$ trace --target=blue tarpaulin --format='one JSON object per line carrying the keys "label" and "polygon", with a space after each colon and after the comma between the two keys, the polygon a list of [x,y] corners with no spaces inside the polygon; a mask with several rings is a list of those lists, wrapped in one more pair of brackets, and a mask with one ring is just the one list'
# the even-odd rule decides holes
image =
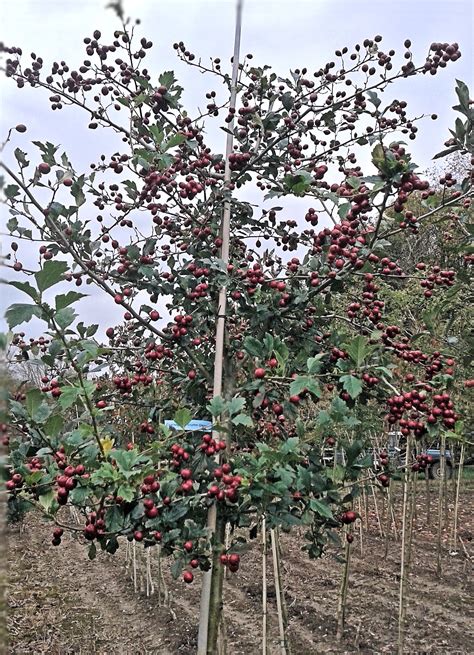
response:
{"label": "blue tarpaulin", "polygon": [[[212,430],[212,422],[210,421],[193,419],[184,427],[185,431],[204,431],[204,432]],[[172,420],[165,420],[164,424],[168,427],[175,430],[182,430],[182,427]]]}

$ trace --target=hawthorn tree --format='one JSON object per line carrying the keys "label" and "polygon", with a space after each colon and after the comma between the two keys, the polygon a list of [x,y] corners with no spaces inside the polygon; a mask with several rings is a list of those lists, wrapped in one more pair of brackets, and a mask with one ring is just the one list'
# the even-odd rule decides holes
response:
{"label": "hawthorn tree", "polygon": [[[38,388],[28,384],[12,394],[2,430],[9,453],[7,489],[12,500],[23,499],[56,522],[51,543],[59,546],[64,529],[81,531],[94,558],[97,546],[113,554],[124,537],[151,547],[158,542],[171,559],[173,574],[192,583],[195,569],[204,571],[198,653],[216,653],[220,623],[224,566],[236,573],[247,537],[254,537],[263,517],[268,528],[305,527],[305,548],[311,557],[320,556],[327,541],[358,518],[352,507],[361,471],[387,487],[389,472],[371,471],[372,457],[364,455],[366,427],[359,417],[367,402],[411,440],[456,429],[457,414],[449,390],[453,383],[448,343],[442,351],[418,350],[402,316],[388,324],[384,314],[396,281],[407,278],[389,240],[394,234],[408,244],[423,224],[447,207],[455,215],[464,247],[473,176],[450,186],[441,198],[417,173],[404,139],[414,140],[423,116],[410,118],[405,100],[381,100],[389,84],[417,75],[434,75],[461,56],[458,44],[432,43],[424,62],[413,62],[410,40],[404,42],[403,63],[397,63],[394,50],[383,50],[380,35],[335,52],[335,58],[311,74],[305,67],[281,79],[270,67],[254,65],[250,54],[240,60],[238,29],[231,75],[218,57],[206,65],[181,42],[173,46],[180,59],[225,87],[227,98],[209,89],[205,111],[187,111],[180,102],[182,90],[173,72],[151,73],[143,62],[152,44],[115,6],[121,25],[109,39],[96,30],[84,40],[86,58],[75,68],[59,60],[51,68],[34,52],[25,64],[21,48],[2,44],[4,73],[20,88],[30,86],[47,93],[53,111],[81,108],[89,130],[108,130],[115,140],[108,153],[99,155],[87,171],[76,171],[73,159],[48,139],[14,149],[17,168],[2,163],[4,200],[10,211],[11,252],[5,264],[22,277],[9,282],[29,298],[5,312],[11,330],[35,317],[45,324],[44,336],[28,339],[23,331],[10,335],[20,361],[36,357],[48,369]],[[85,294],[65,284],[101,291],[100,310],[112,302],[123,308],[123,323],[106,327],[107,343],[98,340],[98,325],[84,325],[75,309]],[[460,115],[445,153],[472,151],[472,111],[466,84],[457,82]],[[457,289],[456,271],[434,266],[409,272],[423,286],[426,305],[440,288]],[[337,431],[346,454],[342,475],[335,479],[320,453]],[[297,219],[270,201],[288,196],[300,197],[307,207]],[[225,154],[207,145],[207,130],[216,120],[227,135]],[[38,265],[21,258],[21,242],[40,242]],[[70,503],[83,515],[83,526],[71,525],[61,508]],[[212,431],[185,430],[194,417],[212,421]],[[19,124],[8,133],[6,145],[28,130]],[[357,161],[367,151],[371,153],[370,170],[364,172]],[[421,208],[415,213],[405,208],[415,194]],[[232,547],[225,551],[225,526],[232,530]],[[258,201],[245,201],[241,193],[249,186]],[[178,430],[165,426],[164,419],[174,419]]]}

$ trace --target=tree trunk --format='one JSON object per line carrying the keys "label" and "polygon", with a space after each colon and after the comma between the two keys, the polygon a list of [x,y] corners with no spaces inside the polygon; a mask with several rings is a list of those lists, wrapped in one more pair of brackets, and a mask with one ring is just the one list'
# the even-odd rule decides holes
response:
{"label": "tree trunk", "polygon": [[404,627],[406,603],[406,584],[407,580],[406,557],[406,544],[408,516],[408,493],[409,471],[412,443],[412,438],[410,434],[407,438],[405,462],[403,500],[402,527],[401,557],[400,574],[399,599],[398,626],[398,655],[403,655],[405,631]]}
{"label": "tree trunk", "polygon": [[220,557],[225,537],[225,520],[218,514],[216,518],[216,527],[214,535],[214,546],[212,562],[212,572],[210,590],[208,627],[207,636],[207,651],[206,655],[215,655],[217,651],[218,645],[219,631],[221,626],[222,604],[222,597],[224,573],[224,567],[220,561]]}

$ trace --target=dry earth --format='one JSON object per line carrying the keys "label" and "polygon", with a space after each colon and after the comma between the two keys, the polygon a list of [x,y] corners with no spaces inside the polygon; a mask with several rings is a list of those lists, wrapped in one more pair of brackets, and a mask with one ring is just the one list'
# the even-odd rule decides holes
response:
{"label": "dry earth", "polygon": [[[144,590],[135,593],[130,573],[126,568],[125,546],[114,556],[101,553],[91,562],[81,538],[65,535],[61,547],[55,547],[50,544],[51,525],[38,515],[29,514],[22,525],[7,528],[9,654],[14,655],[191,655],[195,652],[199,595],[199,584],[188,585],[171,579],[164,562],[166,585],[171,594],[171,606],[160,605],[157,593],[148,597]],[[379,536],[374,509],[371,505],[369,516],[369,532],[364,529],[362,550],[358,536],[353,544],[346,629],[343,642],[335,642],[337,598],[341,575],[341,564],[332,550],[320,561],[311,561],[300,551],[301,539],[297,536],[283,536],[284,578],[289,620],[289,639],[293,655],[315,655],[319,653],[396,653],[400,544],[392,538],[385,558],[385,540]],[[474,653],[474,621],[472,563],[474,552],[474,510],[473,483],[468,481],[463,489],[460,516],[460,532],[464,546],[457,555],[449,554],[449,529],[443,532],[443,574],[441,579],[436,578],[436,525],[427,526],[424,489],[419,495],[417,505],[418,515],[413,547],[411,576],[408,590],[406,654],[427,653],[435,655]],[[252,550],[243,556],[241,569],[225,582],[225,619],[228,655],[256,655],[261,652],[261,547],[256,543]],[[269,564],[269,654],[279,654],[275,590]],[[437,488],[432,484],[432,509],[436,507]],[[152,570],[156,581],[158,559],[153,555]]]}

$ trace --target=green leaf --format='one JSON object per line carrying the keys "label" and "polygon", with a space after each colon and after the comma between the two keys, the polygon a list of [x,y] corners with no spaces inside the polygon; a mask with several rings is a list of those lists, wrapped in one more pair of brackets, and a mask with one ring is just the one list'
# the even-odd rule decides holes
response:
{"label": "green leaf", "polygon": [[[77,505],[81,505],[86,502],[89,497],[90,493],[89,487],[85,485],[83,486],[78,486],[70,492],[70,499],[72,504]],[[84,453],[87,451],[83,451],[83,455]]]}
{"label": "green leaf", "polygon": [[283,444],[280,450],[281,453],[286,455],[296,450],[297,447],[299,443],[299,438],[297,437],[289,437]]}
{"label": "green leaf", "polygon": [[312,184],[313,180],[311,173],[305,170],[301,170],[292,175],[286,175],[283,179],[283,183],[285,190],[297,196],[303,196],[310,188]]}
{"label": "green leaf", "polygon": [[75,291],[69,291],[68,293],[59,295],[55,297],[55,302],[56,312],[79,300],[83,298],[83,297],[87,297],[87,294],[79,293]]}
{"label": "green leaf", "polygon": [[28,166],[29,162],[26,158],[27,153],[23,151],[19,148],[16,148],[14,151],[15,158],[16,158],[20,166],[20,167],[24,168]]}
{"label": "green leaf", "polygon": [[173,563],[171,567],[171,573],[174,579],[177,579],[180,575],[183,569],[184,565],[183,559],[181,558],[177,558]]}
{"label": "green leaf", "polygon": [[361,182],[360,178],[351,176],[350,176],[346,178],[346,181],[352,188],[357,189],[360,187],[361,183]]}
{"label": "green leaf", "polygon": [[31,285],[27,282],[14,281],[10,281],[8,284],[22,291],[28,295],[34,300],[36,300],[38,296],[37,290]]}
{"label": "green leaf", "polygon": [[226,402],[219,396],[213,398],[207,406],[207,408],[213,416],[218,416],[222,414],[226,408]]}
{"label": "green leaf", "polygon": [[373,91],[369,90],[365,92],[369,97],[370,102],[377,108],[381,103],[381,101],[377,94]]}
{"label": "green leaf", "polygon": [[465,113],[469,113],[470,107],[470,95],[468,86],[462,81],[456,79],[457,86],[455,90],[457,95],[459,99],[460,104]]}
{"label": "green leaf", "polygon": [[7,221],[7,228],[10,233],[14,233],[18,228],[18,220],[14,217],[13,217]]}
{"label": "green leaf", "polygon": [[107,553],[113,554],[117,551],[119,547],[119,543],[116,537],[114,536],[113,536],[108,539],[105,549]]}
{"label": "green leaf", "polygon": [[59,397],[59,403],[63,409],[70,407],[76,402],[82,391],[81,387],[71,386],[61,387],[62,394]]}
{"label": "green leaf", "polygon": [[316,499],[310,499],[310,509],[314,512],[323,517],[329,519],[334,519],[333,514],[330,507],[325,503]]}
{"label": "green leaf", "polygon": [[12,199],[19,195],[19,187],[16,185],[7,185],[4,189],[4,194],[7,199]]}
{"label": "green leaf", "polygon": [[287,93],[284,93],[281,99],[283,107],[288,111],[290,111],[293,106],[294,102],[294,98],[290,92],[285,92]]}
{"label": "green leaf", "polygon": [[77,315],[73,308],[69,307],[65,307],[56,313],[54,319],[60,328],[64,329],[68,327],[76,319]]}
{"label": "green leaf", "polygon": [[121,510],[117,505],[113,505],[107,510],[105,518],[107,532],[117,532],[121,530],[124,526],[124,516]]}
{"label": "green leaf", "polygon": [[35,305],[21,304],[16,303],[10,306],[6,312],[5,317],[10,328],[16,327],[24,322],[29,322],[33,316],[41,318],[42,313],[40,308]]}
{"label": "green leaf", "polygon": [[73,185],[71,187],[71,192],[75,200],[77,208],[86,202],[86,198],[83,191],[84,179],[84,175],[81,175],[78,179],[74,181]]}
{"label": "green leaf", "polygon": [[162,149],[165,151],[186,141],[186,137],[181,134],[177,133],[172,136],[163,144]]}
{"label": "green leaf", "polygon": [[229,401],[228,406],[228,410],[230,415],[233,416],[233,415],[238,413],[242,410],[245,405],[245,399],[240,397],[235,396]]}
{"label": "green leaf", "polygon": [[164,134],[161,128],[158,124],[154,124],[156,125],[150,125],[148,128],[151,133],[156,144],[159,145],[163,142]]}
{"label": "green leaf", "polygon": [[318,383],[315,379],[308,376],[297,376],[290,385],[290,391],[289,389],[290,396],[299,394],[305,390],[309,392],[319,398],[321,397],[321,391]]}
{"label": "green leaf", "polygon": [[264,357],[264,350],[263,345],[260,341],[253,337],[248,336],[244,339],[243,346],[247,353],[254,357]]}
{"label": "green leaf", "polygon": [[65,207],[65,206],[58,202],[52,202],[48,207],[48,216],[53,219],[61,216],[68,217],[68,212]]}
{"label": "green leaf", "polygon": [[314,357],[311,357],[307,359],[307,369],[309,374],[314,374],[318,373],[323,363],[322,363],[321,359],[324,357],[325,353],[320,353]]}
{"label": "green leaf", "polygon": [[37,389],[32,389],[26,393],[26,406],[28,413],[32,416],[37,408],[40,406],[43,401],[44,395]]}
{"label": "green leaf", "polygon": [[342,382],[344,390],[354,399],[361,393],[363,388],[362,383],[360,379],[354,376],[350,375],[345,375],[340,378],[340,382]]}
{"label": "green leaf", "polygon": [[64,424],[64,420],[62,416],[58,414],[53,414],[48,418],[43,427],[44,430],[47,435],[56,438],[59,434],[63,428]]}
{"label": "green leaf", "polygon": [[49,260],[44,263],[42,270],[38,271],[35,275],[39,291],[42,292],[61,281],[65,272],[69,269],[69,264],[64,261],[57,261]]}
{"label": "green leaf", "polygon": [[134,499],[135,495],[135,491],[132,487],[128,485],[124,484],[120,485],[117,491],[117,495],[122,497],[126,502],[130,502]]}
{"label": "green leaf", "polygon": [[332,419],[336,421],[340,421],[347,413],[348,409],[347,405],[344,400],[342,400],[339,396],[335,396],[331,404],[330,415]]}
{"label": "green leaf", "polygon": [[55,495],[53,491],[51,490],[46,493],[39,496],[38,499],[39,502],[46,512],[50,512],[49,511],[53,504],[55,499]]}
{"label": "green leaf", "polygon": [[164,86],[168,88],[168,89],[173,85],[176,80],[175,76],[174,71],[166,71],[160,75],[159,78],[159,84]]}
{"label": "green leaf", "polygon": [[242,425],[247,427],[251,427],[253,426],[253,422],[250,416],[241,413],[231,419],[233,424],[236,425]]}
{"label": "green leaf", "polygon": [[377,144],[374,148],[372,152],[372,162],[377,169],[381,170],[385,161],[385,152],[382,144]]}
{"label": "green leaf", "polygon": [[133,200],[137,199],[138,194],[138,190],[135,182],[133,181],[127,180],[122,183],[123,185],[127,190],[127,195]]}
{"label": "green leaf", "polygon": [[357,367],[361,366],[367,356],[372,352],[375,348],[368,345],[368,341],[363,335],[359,335],[345,348],[350,357]]}
{"label": "green leaf", "polygon": [[44,423],[51,414],[52,409],[49,404],[45,400],[32,412],[32,418],[36,423],[40,424]]}
{"label": "green leaf", "polygon": [[90,560],[91,560],[95,559],[97,550],[94,542],[92,542],[89,548],[88,552],[88,556]]}
{"label": "green leaf", "polygon": [[31,142],[40,149],[42,153],[42,157],[43,161],[51,165],[55,165],[56,163],[54,156],[59,146],[55,146],[48,142],[44,143],[37,141]]}
{"label": "green leaf", "polygon": [[351,204],[349,203],[345,203],[340,206],[338,210],[338,214],[341,219],[345,219],[351,208]]}
{"label": "green leaf", "polygon": [[192,419],[192,413],[186,408],[181,408],[177,410],[174,416],[174,420],[178,425],[184,429]]}
{"label": "green leaf", "polygon": [[433,158],[434,159],[442,158],[459,150],[459,146],[460,145],[456,144],[436,154]]}

